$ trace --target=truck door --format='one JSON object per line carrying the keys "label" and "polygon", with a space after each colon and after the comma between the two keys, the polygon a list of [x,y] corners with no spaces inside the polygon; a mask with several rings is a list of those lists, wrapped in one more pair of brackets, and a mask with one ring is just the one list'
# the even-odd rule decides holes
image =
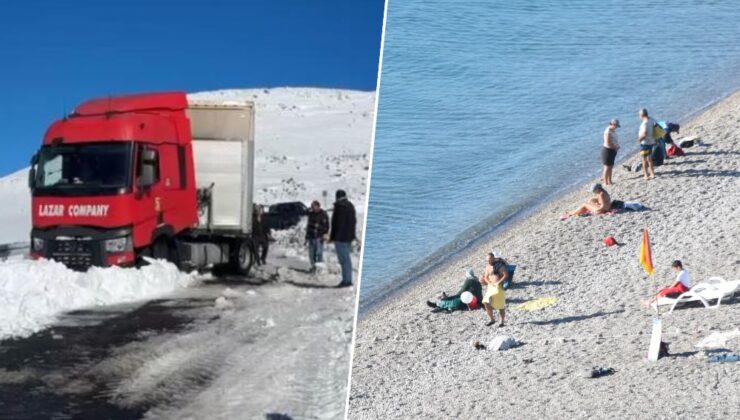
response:
{"label": "truck door", "polygon": [[136,161],[135,182],[136,214],[132,218],[134,222],[134,247],[141,247],[149,246],[155,229],[162,223],[164,218],[161,203],[162,184],[160,180],[160,153],[157,145],[138,143],[135,155]]}

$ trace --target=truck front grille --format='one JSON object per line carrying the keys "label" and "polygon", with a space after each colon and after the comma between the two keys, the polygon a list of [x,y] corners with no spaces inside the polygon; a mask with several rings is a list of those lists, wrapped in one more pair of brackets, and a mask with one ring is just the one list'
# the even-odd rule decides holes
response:
{"label": "truck front grille", "polygon": [[50,250],[49,257],[54,260],[62,263],[71,269],[75,270],[84,271],[94,264],[94,249],[92,241],[86,240],[53,240],[50,244]]}

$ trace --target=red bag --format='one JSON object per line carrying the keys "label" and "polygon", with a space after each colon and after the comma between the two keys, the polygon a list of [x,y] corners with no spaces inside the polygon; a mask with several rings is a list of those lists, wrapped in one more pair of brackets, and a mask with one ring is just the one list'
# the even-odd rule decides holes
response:
{"label": "red bag", "polygon": [[477,300],[477,297],[473,296],[472,301],[467,305],[469,310],[476,310],[480,307]]}
{"label": "red bag", "polygon": [[613,246],[617,244],[617,242],[613,236],[609,236],[604,239],[603,238],[603,243],[607,246]]}
{"label": "red bag", "polygon": [[668,148],[666,152],[668,157],[677,157],[684,156],[685,154],[683,150],[679,147],[677,145],[673,144]]}

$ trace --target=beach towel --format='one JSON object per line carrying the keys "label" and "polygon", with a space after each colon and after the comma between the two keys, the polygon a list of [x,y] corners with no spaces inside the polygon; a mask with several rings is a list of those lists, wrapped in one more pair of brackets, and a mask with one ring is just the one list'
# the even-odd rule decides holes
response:
{"label": "beach towel", "polygon": [[543,309],[552,305],[558,302],[558,298],[554,297],[544,297],[540,298],[537,298],[521,304],[517,305],[514,309],[520,310],[533,311]]}
{"label": "beach towel", "polygon": [[644,210],[647,208],[645,206],[638,202],[624,202],[624,209],[628,211],[639,211]]}
{"label": "beach towel", "polygon": [[740,354],[726,353],[724,354],[720,354],[712,356],[706,361],[709,363],[717,363],[736,362],[740,361]]}

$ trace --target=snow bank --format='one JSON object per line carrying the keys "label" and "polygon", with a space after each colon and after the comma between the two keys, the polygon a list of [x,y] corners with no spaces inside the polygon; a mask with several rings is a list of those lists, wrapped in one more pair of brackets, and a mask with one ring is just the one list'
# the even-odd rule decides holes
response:
{"label": "snow bank", "polygon": [[16,242],[28,242],[31,228],[30,203],[31,199],[29,190],[27,185],[28,169],[24,168],[3,178],[0,178],[0,202],[4,203],[0,212],[0,222],[2,222],[2,231],[0,234],[0,243],[6,244]]}
{"label": "snow bank", "polygon": [[70,270],[60,263],[47,260],[33,261],[23,260],[0,263],[0,339],[12,336],[26,336],[40,330],[54,322],[59,314],[72,310],[97,306],[131,302],[148,299],[168,293],[192,284],[195,280],[193,276],[179,272],[174,265],[161,261],[151,261],[151,264],[140,269],[114,267],[106,268],[93,268],[85,273]]}

